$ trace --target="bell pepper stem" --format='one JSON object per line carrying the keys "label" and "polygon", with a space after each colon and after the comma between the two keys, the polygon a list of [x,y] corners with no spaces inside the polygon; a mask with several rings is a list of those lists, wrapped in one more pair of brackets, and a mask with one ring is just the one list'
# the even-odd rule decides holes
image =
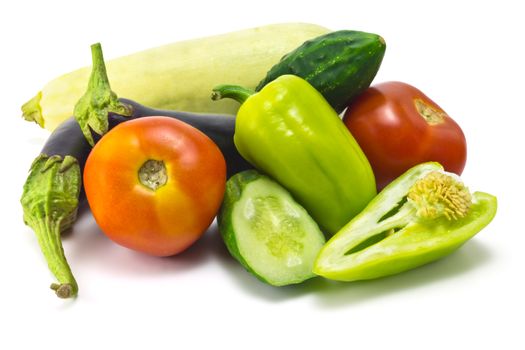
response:
{"label": "bell pepper stem", "polygon": [[32,164],[29,175],[24,186],[21,202],[23,209],[25,223],[33,229],[37,237],[38,242],[50,269],[56,278],[58,282],[51,285],[51,289],[55,290],[58,297],[67,298],[75,296],[78,292],[78,287],[64,254],[61,239],[61,233],[70,228],[76,218],[81,182],[81,175],[80,168],[76,159],[70,156],[53,156],[49,157],[42,153]]}
{"label": "bell pepper stem", "polygon": [[96,43],[91,46],[92,58],[93,65],[87,91],[76,104],[74,110],[74,115],[79,124],[84,135],[87,141],[93,146],[94,142],[91,130],[100,135],[105,134],[108,130],[108,113],[112,112],[124,116],[131,116],[132,112],[131,107],[119,101],[118,97],[111,89],[104,61],[102,50],[100,43]]}
{"label": "bell pepper stem", "polygon": [[219,100],[223,98],[231,98],[242,104],[250,96],[256,92],[254,91],[240,86],[234,85],[228,85],[220,85],[216,87],[212,90],[212,94],[211,98],[215,101]]}

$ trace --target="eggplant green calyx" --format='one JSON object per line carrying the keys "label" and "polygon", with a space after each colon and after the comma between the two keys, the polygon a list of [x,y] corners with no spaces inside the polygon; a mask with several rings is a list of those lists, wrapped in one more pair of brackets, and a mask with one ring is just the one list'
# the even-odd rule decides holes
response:
{"label": "eggplant green calyx", "polygon": [[39,244],[51,271],[59,282],[50,285],[59,298],[67,298],[75,296],[78,292],[78,286],[64,254],[61,239],[61,233],[70,228],[76,217],[81,183],[81,174],[79,165],[76,159],[70,156],[62,157],[56,155],[50,157],[43,153],[35,159],[30,169],[30,173],[24,185],[21,201],[23,208],[24,222],[33,229],[36,234]]}
{"label": "eggplant green calyx", "polygon": [[352,281],[377,278],[405,271],[439,259],[455,251],[490,223],[496,214],[497,208],[497,201],[496,197],[484,192],[471,193],[458,176],[444,171],[439,163],[424,163],[414,167],[387,186],[371,201],[363,211],[336,233],[320,252],[314,265],[314,273],[332,279],[344,281]]}
{"label": "eggplant green calyx", "polygon": [[241,86],[224,84],[225,85],[220,85],[214,88],[212,91],[211,99],[215,101],[219,100],[223,98],[231,98],[242,104],[246,101],[246,99],[255,93],[255,91]]}
{"label": "eggplant green calyx", "polygon": [[133,114],[131,108],[119,101],[117,96],[111,89],[105,66],[101,45],[98,43],[91,45],[92,59],[93,63],[92,70],[86,93],[82,96],[75,106],[74,111],[74,115],[79,124],[86,139],[93,147],[94,142],[91,130],[100,135],[105,134],[108,130],[108,113],[112,112],[120,115],[129,117]]}

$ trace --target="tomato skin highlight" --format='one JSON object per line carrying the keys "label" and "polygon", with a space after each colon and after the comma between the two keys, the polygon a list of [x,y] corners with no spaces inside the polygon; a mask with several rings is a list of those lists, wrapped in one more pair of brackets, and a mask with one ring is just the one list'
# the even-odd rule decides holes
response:
{"label": "tomato skin highlight", "polygon": [[466,140],[463,132],[458,124],[441,109],[437,104],[416,88],[408,84],[400,82],[386,82],[371,87],[358,97],[349,107],[345,113],[343,121],[357,141],[368,159],[373,169],[378,189],[379,190],[412,167],[423,162],[434,161],[441,163],[447,171],[460,175],[464,169],[467,153]]}
{"label": "tomato skin highlight", "polygon": [[[84,172],[84,184],[87,198],[94,217],[101,230],[113,241],[128,248],[157,256],[168,256],[180,253],[194,243],[208,228],[219,209],[224,194],[226,178],[226,165],[223,155],[213,141],[198,130],[180,121],[165,117],[148,117],[124,122],[110,131],[96,144],[87,160]],[[153,190],[144,185],[139,178],[139,172],[147,160],[160,161],[165,165],[166,183]]]}

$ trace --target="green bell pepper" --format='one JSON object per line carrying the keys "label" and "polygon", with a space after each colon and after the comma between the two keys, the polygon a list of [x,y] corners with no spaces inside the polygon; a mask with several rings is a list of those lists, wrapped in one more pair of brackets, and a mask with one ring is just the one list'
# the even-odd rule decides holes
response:
{"label": "green bell pepper", "polygon": [[453,252],[492,221],[497,211],[497,198],[491,195],[481,192],[470,193],[457,175],[445,172],[439,163],[424,163],[414,167],[383,189],[368,205],[365,209],[330,239],[320,252],[314,265],[314,273],[334,280],[351,281],[377,278],[398,273],[436,260]]}
{"label": "green bell pepper", "polygon": [[237,115],[234,139],[235,144],[240,154],[259,170],[269,175],[283,185],[310,214],[327,235],[334,233],[361,211],[376,194],[375,180],[370,164],[361,149],[340,118],[319,92],[303,79],[292,75],[283,75],[265,86],[258,94],[241,87],[229,85],[222,85],[214,89],[213,100],[227,97],[232,98],[242,103]]}

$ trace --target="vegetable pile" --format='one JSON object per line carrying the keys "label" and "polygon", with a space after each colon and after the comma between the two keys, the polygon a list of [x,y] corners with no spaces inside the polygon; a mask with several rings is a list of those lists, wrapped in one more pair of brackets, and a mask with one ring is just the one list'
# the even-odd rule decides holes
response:
{"label": "vegetable pile", "polygon": [[[86,93],[80,96],[89,74],[86,68],[55,79],[22,107],[23,117],[53,131],[31,168],[21,197],[25,223],[35,231],[39,245],[57,282],[50,286],[60,298],[76,297],[79,289],[62,249],[61,234],[75,223],[79,202],[87,200],[98,226],[114,242],[147,255],[166,256],[181,253],[201,237],[215,218],[226,248],[243,267],[261,281],[276,286],[295,284],[317,276],[342,281],[373,279],[412,269],[450,254],[489,224],[496,214],[497,198],[484,192],[471,192],[460,177],[466,163],[466,139],[459,125],[440,107],[418,89],[403,82],[385,82],[370,87],[381,65],[386,48],[384,39],[376,34],[348,30],[332,31],[312,24],[287,24],[262,27],[153,49],[109,62],[109,77],[99,43],[91,46],[93,64]],[[119,98],[111,87],[113,83],[125,98]]]}

